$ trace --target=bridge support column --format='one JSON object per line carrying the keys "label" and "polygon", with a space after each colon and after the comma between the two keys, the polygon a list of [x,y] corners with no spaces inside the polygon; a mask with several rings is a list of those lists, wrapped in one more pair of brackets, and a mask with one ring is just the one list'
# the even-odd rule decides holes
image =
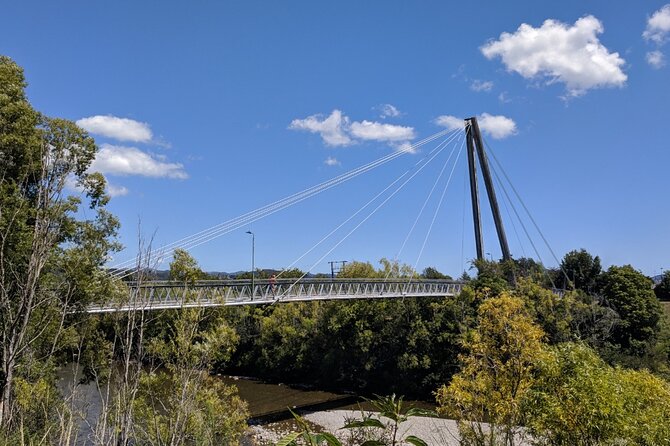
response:
{"label": "bridge support column", "polygon": [[473,214],[477,252],[477,258],[480,260],[484,258],[480,213],[479,208],[479,197],[477,187],[476,164],[474,152],[476,147],[477,153],[481,166],[488,198],[493,216],[498,237],[501,249],[503,260],[510,260],[511,257],[494,187],[484,146],[480,131],[476,117],[472,117],[465,120],[470,178],[471,194],[473,206]]}

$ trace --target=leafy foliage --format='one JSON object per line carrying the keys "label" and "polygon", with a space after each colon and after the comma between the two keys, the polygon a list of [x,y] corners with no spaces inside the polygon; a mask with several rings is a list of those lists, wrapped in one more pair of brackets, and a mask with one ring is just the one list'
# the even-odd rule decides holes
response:
{"label": "leafy foliage", "polygon": [[560,271],[558,272],[555,280],[558,287],[564,289],[573,288],[588,292],[592,292],[596,290],[597,284],[597,280],[602,270],[599,256],[593,256],[584,249],[569,251],[562,260],[560,267]]}
{"label": "leafy foliage", "polygon": [[[488,299],[480,306],[478,314],[478,325],[464,341],[468,353],[461,356],[462,368],[452,379],[449,385],[440,388],[436,395],[442,413],[456,417],[458,421],[463,444],[513,445],[519,428],[523,421],[522,404],[533,384],[534,364],[543,354],[542,339],[544,335],[541,329],[533,322],[526,309],[523,300],[504,293],[500,297]],[[486,420],[490,428],[486,429],[481,425]]]}
{"label": "leafy foliage", "polygon": [[[15,401],[21,389],[14,387],[15,382],[31,383],[40,388],[46,384],[53,386],[52,372],[58,361],[74,344],[75,323],[79,318],[65,315],[104,297],[112,285],[102,269],[109,252],[119,248],[114,239],[119,222],[104,208],[109,199],[105,194],[105,181],[101,174],[87,172],[97,150],[93,138],[70,121],[43,116],[32,108],[25,96],[25,82],[22,70],[9,58],[0,55],[0,341],[4,348],[0,356],[0,427],[14,429],[13,423],[29,408]],[[79,208],[86,205],[92,218],[87,220]],[[67,194],[70,183],[79,187],[75,195]],[[45,423],[39,429],[48,429]],[[30,429],[38,429],[37,423]]]}
{"label": "leafy foliage", "polygon": [[[288,434],[277,442],[277,446],[296,446],[299,444],[304,444],[308,446],[319,446],[323,444],[330,446],[342,446],[341,442],[331,433],[313,433],[308,423],[304,419],[294,412],[289,409],[301,429],[300,431]],[[302,439],[302,443],[298,442]]]}
{"label": "leafy foliage", "polygon": [[[361,442],[361,446],[394,446],[404,444],[410,444],[414,446],[428,446],[425,441],[415,436],[411,435],[401,438],[399,434],[399,428],[401,424],[416,416],[426,416],[430,417],[437,416],[434,412],[416,408],[405,410],[402,397],[398,397],[394,394],[389,396],[378,396],[373,400],[368,400],[376,410],[375,414],[362,412],[362,419],[354,419],[347,421],[342,429],[353,430],[366,430],[365,439]],[[302,430],[298,432],[290,433],[279,441],[276,445],[295,446],[300,439],[305,444],[311,446],[317,446],[323,443],[329,446],[341,446],[340,439],[329,433],[312,433],[308,424],[303,418],[291,411]]]}
{"label": "leafy foliage", "polygon": [[214,378],[208,376],[206,372],[198,371],[191,372],[197,376],[183,384],[178,374],[164,371],[142,375],[139,395],[135,401],[137,438],[144,444],[177,444],[220,445],[235,445],[246,428],[247,411],[246,405],[237,395],[237,389],[226,385]]}
{"label": "leafy foliage", "polygon": [[[366,427],[379,429],[383,430],[376,440],[369,440],[362,444],[385,446],[393,446],[404,443],[408,443],[417,446],[426,446],[425,441],[415,436],[410,435],[404,438],[399,437],[399,428],[401,424],[416,416],[431,417],[438,416],[434,412],[412,407],[404,411],[403,401],[403,397],[398,397],[394,394],[387,396],[378,396],[373,400],[367,400],[372,404],[375,409],[376,415],[367,416],[360,420],[354,420],[347,423],[344,427],[345,429],[364,428]],[[390,431],[388,440],[382,432],[387,430]],[[384,418],[391,422],[385,422]]]}
{"label": "leafy foliage", "polygon": [[613,341],[620,346],[627,353],[637,356],[645,355],[650,343],[654,341],[660,330],[660,322],[663,314],[660,305],[653,292],[651,280],[627,264],[621,267],[614,266],[609,268],[599,279],[600,289],[607,301],[621,317],[621,322],[613,329]]}
{"label": "leafy foliage", "polygon": [[659,445],[667,443],[670,438],[670,426],[660,420],[667,420],[670,415],[670,385],[645,371],[637,371],[610,367],[591,349],[581,344],[563,343],[549,350],[549,354],[538,358],[538,378],[525,405],[527,425],[539,444],[557,446],[581,446],[605,444]]}
{"label": "leafy foliage", "polygon": [[422,278],[428,279],[451,280],[452,280],[452,276],[446,275],[437,270],[436,268],[432,267],[428,267],[423,270],[423,271],[421,275]]}
{"label": "leafy foliage", "polygon": [[654,292],[658,300],[663,301],[670,301],[670,271],[666,271],[663,275],[660,283],[654,288]]}

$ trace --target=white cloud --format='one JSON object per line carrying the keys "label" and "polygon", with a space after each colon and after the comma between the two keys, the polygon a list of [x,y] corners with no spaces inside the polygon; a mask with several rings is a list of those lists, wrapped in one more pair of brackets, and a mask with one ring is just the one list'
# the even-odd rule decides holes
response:
{"label": "white cloud", "polygon": [[646,28],[643,33],[643,37],[648,40],[654,41],[658,44],[664,43],[668,34],[670,31],[670,4],[667,4],[657,11],[648,19]]}
{"label": "white cloud", "polygon": [[516,72],[527,79],[542,79],[548,84],[559,82],[564,83],[570,96],[578,96],[593,88],[623,86],[628,76],[620,69],[626,62],[616,52],[612,53],[599,41],[598,36],[604,29],[601,22],[591,15],[578,19],[572,26],[553,20],[546,20],[539,29],[524,23],[513,33],[502,33],[499,39],[490,42],[481,47],[482,54],[489,59],[499,56],[508,70]]}
{"label": "white cloud", "polygon": [[495,84],[491,81],[474,80],[470,86],[471,90],[478,92],[487,92],[491,91],[494,85]]}
{"label": "white cloud", "polygon": [[117,146],[108,144],[103,144],[90,167],[89,170],[114,175],[136,175],[150,177],[161,177],[177,179],[185,179],[189,176],[185,171],[182,164],[162,161],[153,156],[134,147]]}
{"label": "white cloud", "polygon": [[380,112],[380,116],[383,120],[384,119],[388,117],[398,117],[402,114],[399,109],[394,106],[391,104],[383,104],[378,107],[378,108]]}
{"label": "white cloud", "polygon": [[329,166],[337,166],[341,165],[341,162],[335,158],[333,157],[328,157],[323,163]]}
{"label": "white cloud", "polygon": [[126,188],[127,187],[114,185],[108,182],[107,185],[107,193],[112,197],[122,196],[127,195],[130,191]]}
{"label": "white cloud", "polygon": [[415,138],[415,133],[413,127],[409,127],[373,122],[365,120],[361,122],[352,122],[349,129],[351,134],[355,137],[363,140],[386,141],[392,142],[405,141]]}
{"label": "white cloud", "polygon": [[479,126],[482,131],[489,134],[493,139],[502,139],[517,133],[517,127],[515,121],[502,115],[491,115],[487,113],[484,113],[478,117]]}
{"label": "white cloud", "polygon": [[[486,113],[482,113],[477,119],[481,131],[488,134],[495,139],[502,139],[517,133],[517,127],[515,121],[503,115],[493,115]],[[437,124],[450,130],[460,129],[464,128],[464,120],[455,116],[447,115],[441,115],[433,121]]]}
{"label": "white cloud", "polygon": [[100,115],[79,119],[76,123],[78,126],[91,133],[115,139],[121,141],[144,142],[150,142],[153,136],[150,128],[148,124],[130,119],[117,117],[109,115],[106,116]]}
{"label": "white cloud", "polygon": [[646,54],[646,59],[647,63],[653,67],[653,68],[658,69],[662,67],[666,64],[664,55],[661,51],[655,50],[657,51],[651,51]]}
{"label": "white cloud", "polygon": [[435,119],[434,123],[440,126],[445,127],[449,130],[463,129],[465,124],[464,123],[464,119],[449,115],[442,115]]}
{"label": "white cloud", "polygon": [[327,118],[323,119],[322,115],[313,115],[303,119],[294,119],[289,126],[289,129],[296,130],[304,130],[313,133],[318,133],[326,144],[332,146],[344,146],[349,145],[353,142],[346,132],[346,128],[350,120],[339,110],[335,109]]}
{"label": "white cloud", "polygon": [[294,119],[288,128],[294,130],[302,130],[317,133],[321,136],[325,144],[332,146],[343,146],[355,144],[364,141],[380,141],[394,144],[410,140],[416,137],[413,127],[402,126],[364,120],[360,121],[352,121],[339,110],[334,110],[326,119],[321,115],[313,115],[303,119]]}

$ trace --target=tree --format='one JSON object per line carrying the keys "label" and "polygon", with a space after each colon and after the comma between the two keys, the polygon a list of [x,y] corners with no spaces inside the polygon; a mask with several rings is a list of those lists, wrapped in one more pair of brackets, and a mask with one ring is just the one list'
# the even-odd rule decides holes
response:
{"label": "tree", "polygon": [[416,273],[412,267],[406,264],[402,264],[395,260],[390,260],[382,257],[379,262],[382,268],[376,270],[371,263],[367,262],[354,261],[347,263],[337,275],[338,278],[405,278],[416,277]]}
{"label": "tree", "polygon": [[660,283],[658,283],[654,289],[654,292],[658,300],[663,301],[670,301],[670,270],[665,272],[663,275]]}
{"label": "tree", "polygon": [[[238,397],[235,389],[229,387],[208,375],[213,363],[225,363],[229,361],[239,339],[238,335],[225,321],[220,310],[205,308],[182,308],[172,313],[164,312],[155,323],[153,335],[147,344],[147,355],[155,367],[150,371],[142,373],[138,396],[134,403],[136,411],[135,424],[138,428],[138,439],[141,443],[179,445],[196,443],[209,445],[235,444],[244,429],[247,412],[246,406]],[[187,252],[178,249],[170,266],[171,277],[185,282],[187,295],[189,285],[203,275],[197,263]]]}
{"label": "tree", "polygon": [[558,274],[556,278],[556,284],[559,288],[566,289],[571,287],[588,292],[596,291],[597,279],[602,270],[599,256],[594,257],[584,249],[569,251],[562,260]]}
{"label": "tree", "polygon": [[614,368],[608,365],[591,349],[583,344],[563,343],[552,348],[538,361],[537,378],[524,404],[527,426],[540,445],[564,446],[585,446],[606,444],[665,445],[670,437],[670,426],[666,421],[670,415],[670,385],[649,372]]}
{"label": "tree", "polygon": [[542,329],[548,342],[552,344],[574,340],[575,335],[574,328],[574,313],[580,308],[573,293],[566,293],[560,296],[529,279],[521,278],[512,293],[525,301],[527,310],[534,320]]}
{"label": "tree", "polygon": [[477,291],[487,290],[487,294],[494,296],[500,295],[505,290],[507,290],[511,287],[502,266],[499,262],[488,261],[483,259],[473,260],[473,265],[477,270],[477,277],[468,284]]}
{"label": "tree", "polygon": [[[97,148],[92,138],[70,121],[42,116],[31,107],[25,96],[25,82],[22,70],[9,58],[0,55],[0,341],[2,348],[0,363],[0,424],[5,428],[12,422],[14,389],[17,367],[24,359],[53,354],[58,345],[58,332],[64,328],[66,311],[91,301],[109,282],[101,270],[108,252],[118,247],[111,240],[119,224],[105,209],[108,199],[104,192],[105,184],[103,176],[87,170],[94,158]],[[92,220],[82,220],[78,212],[83,199],[96,217]],[[46,333],[50,336],[51,351],[37,352]],[[68,196],[66,186],[75,183],[81,192],[78,196]]]}
{"label": "tree", "polygon": [[428,267],[423,270],[421,276],[426,279],[450,280],[452,280],[452,277],[444,274],[439,271],[435,268],[432,267]]}
{"label": "tree", "polygon": [[637,356],[644,355],[659,333],[661,327],[662,309],[652,289],[652,281],[629,265],[620,267],[612,266],[599,278],[599,285],[602,293],[607,301],[621,317],[621,322],[613,329],[613,341],[622,347],[627,353]]}
{"label": "tree", "polygon": [[169,271],[170,280],[184,283],[186,285],[193,285],[196,281],[204,278],[205,274],[199,267],[196,260],[185,250],[181,249],[176,249],[173,254],[173,260],[170,264]]}
{"label": "tree", "polygon": [[377,271],[371,263],[367,262],[352,261],[346,264],[340,271],[337,276],[339,278],[376,278],[380,276]]}
{"label": "tree", "polygon": [[[440,412],[458,419],[462,445],[514,445],[523,419],[521,406],[534,382],[534,364],[543,354],[542,338],[544,334],[527,313],[524,301],[504,293],[500,297],[484,300],[478,311],[478,326],[463,340],[468,354],[461,355],[462,369],[453,378],[448,386],[441,387],[436,394]],[[490,429],[483,428],[482,422],[489,422]]]}

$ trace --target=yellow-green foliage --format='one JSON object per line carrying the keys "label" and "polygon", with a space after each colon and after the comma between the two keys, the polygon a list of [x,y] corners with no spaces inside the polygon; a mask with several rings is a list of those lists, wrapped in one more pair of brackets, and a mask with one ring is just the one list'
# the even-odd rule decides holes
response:
{"label": "yellow-green foliage", "polygon": [[60,444],[74,444],[74,439],[76,435],[76,425],[78,418],[62,398],[58,390],[50,380],[43,378],[28,380],[22,377],[17,377],[14,381],[14,407],[12,423],[9,429],[3,429],[0,433],[0,445],[5,446],[21,445],[30,446]]}
{"label": "yellow-green foliage", "polygon": [[56,389],[48,382],[44,379],[39,379],[35,382],[30,382],[18,377],[15,381],[14,393],[15,391],[15,400],[19,422],[25,430],[32,431],[39,431],[48,423],[53,415],[54,404],[61,402]]}
{"label": "yellow-green foliage", "polygon": [[[463,445],[515,445],[522,433],[531,433],[533,444],[548,446],[643,445],[670,445],[670,384],[649,372],[609,366],[586,344],[565,342],[550,346],[543,342],[544,333],[527,312],[535,314],[538,308],[554,308],[559,315],[564,312],[562,304],[553,297],[524,283],[515,293],[520,297],[511,297],[504,291],[500,297],[484,300],[478,311],[478,325],[463,341],[467,354],[461,356],[462,370],[453,377],[450,384],[439,389],[436,395],[441,412],[458,420]],[[557,318],[543,321],[545,326],[554,327],[558,336],[564,328]]]}
{"label": "yellow-green foliage", "polygon": [[590,348],[582,344],[565,343],[550,349],[538,364],[540,373],[525,404],[527,425],[542,445],[586,446],[591,445],[670,445],[670,385],[647,371],[638,371],[609,366]]}
{"label": "yellow-green foliage", "polygon": [[[534,323],[528,314],[523,300],[504,293],[499,297],[486,300],[479,308],[478,327],[470,333],[464,343],[469,354],[461,356],[462,368],[453,378],[450,384],[438,390],[437,399],[442,413],[462,421],[459,428],[465,444],[512,444],[516,429],[522,422],[521,405],[534,382],[533,365],[543,354],[543,331]],[[490,430],[482,429],[478,421],[487,421],[491,426]]]}
{"label": "yellow-green foliage", "polygon": [[229,446],[237,445],[245,429],[248,415],[246,404],[238,397],[236,387],[225,385],[215,378],[207,376],[206,372],[192,371],[200,377],[188,381],[185,386],[176,374],[168,372],[147,373],[142,376],[139,396],[134,402],[138,441],[142,444],[160,445],[164,444]]}

